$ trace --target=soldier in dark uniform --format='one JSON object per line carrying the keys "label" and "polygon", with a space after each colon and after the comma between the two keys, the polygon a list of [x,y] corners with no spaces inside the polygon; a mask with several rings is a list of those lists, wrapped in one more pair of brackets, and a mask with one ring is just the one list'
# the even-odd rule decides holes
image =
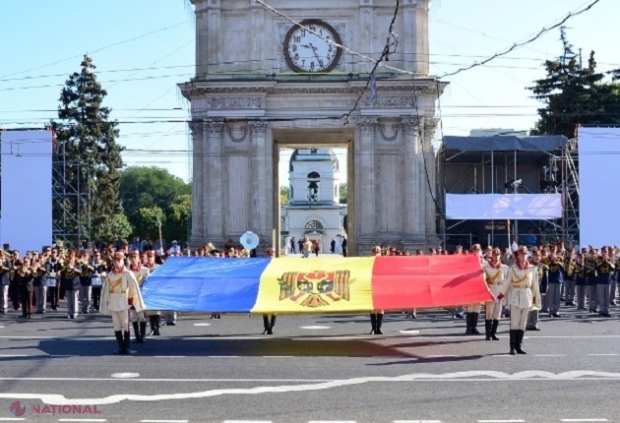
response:
{"label": "soldier in dark uniform", "polygon": [[584,267],[586,279],[588,302],[588,306],[589,312],[593,313],[597,313],[597,289],[596,272],[597,258],[595,249],[590,249],[588,255],[584,260]]}
{"label": "soldier in dark uniform", "polygon": [[92,270],[91,275],[92,297],[92,305],[95,310],[99,311],[100,305],[101,291],[103,282],[103,278],[105,277],[107,269],[107,264],[101,259],[101,255],[98,251],[94,256],[93,260],[91,263]]}
{"label": "soldier in dark uniform", "polygon": [[91,297],[92,289],[92,284],[91,275],[93,268],[89,262],[89,255],[87,251],[83,251],[81,257],[79,264],[80,271],[79,280],[80,284],[79,293],[79,298],[81,305],[82,313],[87,314],[89,309]]}
{"label": "soldier in dark uniform", "polygon": [[16,260],[14,264],[14,268],[12,272],[12,281],[18,286],[22,307],[22,314],[21,318],[31,318],[31,296],[34,289],[33,284],[33,276],[30,267],[30,262],[27,260]]}
{"label": "soldier in dark uniform", "polygon": [[[20,304],[20,289],[19,284],[14,278],[10,278],[9,287],[9,297],[15,311],[19,310]],[[15,263],[19,260],[22,266],[24,262],[19,259],[19,254],[15,252],[11,252],[11,265],[9,266],[12,270]]]}
{"label": "soldier in dark uniform", "polygon": [[73,319],[77,316],[78,312],[79,279],[79,273],[80,269],[76,263],[74,254],[70,253],[65,264],[63,266],[61,270],[61,283],[65,288],[65,293],[67,300],[67,304],[68,318]]}
{"label": "soldier in dark uniform", "polygon": [[62,263],[58,256],[57,250],[52,250],[48,259],[45,264],[46,276],[45,276],[52,310],[57,310],[59,301],[59,287],[60,283],[59,272],[62,267]]}
{"label": "soldier in dark uniform", "polygon": [[576,270],[575,264],[576,256],[574,250],[571,250],[566,256],[564,263],[564,283],[565,305],[570,306],[574,306],[576,278],[575,270]]}
{"label": "soldier in dark uniform", "polygon": [[584,253],[578,253],[577,258],[574,264],[575,266],[575,282],[577,298],[577,310],[585,310],[585,299],[587,288],[587,283],[585,270],[584,263]]}
{"label": "soldier in dark uniform", "polygon": [[5,314],[8,310],[8,303],[9,277],[9,273],[10,269],[8,263],[9,262],[5,262],[5,255],[1,253],[0,254],[0,272],[0,314]]}
{"label": "soldier in dark uniform", "polygon": [[[539,288],[539,294],[541,298],[541,304],[544,304],[544,296],[547,290],[548,276],[548,266],[541,262],[541,251],[535,251],[532,256],[532,266],[536,269]],[[538,324],[539,311],[535,308],[529,311],[527,321],[526,330],[540,331]]]}
{"label": "soldier in dark uniform", "polygon": [[560,317],[561,291],[564,280],[564,264],[562,258],[557,256],[555,251],[552,251],[548,264],[547,279],[547,302],[549,310],[549,317]]}
{"label": "soldier in dark uniform", "polygon": [[598,260],[595,267],[596,273],[597,290],[599,307],[599,316],[604,317],[610,317],[609,308],[610,299],[609,298],[610,292],[611,278],[615,270],[614,263],[611,262],[611,258],[608,249],[604,248],[600,260]]}

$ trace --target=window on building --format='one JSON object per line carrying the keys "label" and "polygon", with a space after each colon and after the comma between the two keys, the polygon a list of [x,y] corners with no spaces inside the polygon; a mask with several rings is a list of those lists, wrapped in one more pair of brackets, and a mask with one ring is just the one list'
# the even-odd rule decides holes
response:
{"label": "window on building", "polygon": [[320,174],[314,170],[307,175],[308,191],[308,200],[315,202],[319,200],[320,186]]}
{"label": "window on building", "polygon": [[305,226],[305,229],[323,229],[323,227],[322,223],[316,220],[311,220],[307,222]]}

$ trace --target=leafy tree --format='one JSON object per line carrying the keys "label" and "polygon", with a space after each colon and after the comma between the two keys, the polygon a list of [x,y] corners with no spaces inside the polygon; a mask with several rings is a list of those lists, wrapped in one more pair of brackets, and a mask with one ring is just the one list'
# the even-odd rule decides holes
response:
{"label": "leafy tree", "polygon": [[586,65],[582,66],[579,58],[567,38],[566,29],[561,27],[561,39],[563,47],[563,54],[555,60],[545,62],[545,67],[548,75],[543,79],[535,81],[535,86],[530,88],[535,98],[545,103],[545,107],[538,110],[540,119],[536,125],[536,132],[540,134],[562,134],[570,138],[574,137],[577,126],[584,124],[606,124],[617,123],[620,117],[618,113],[618,96],[614,86],[603,82],[604,74],[596,71],[596,64],[595,55],[592,51]]}
{"label": "leafy tree", "polygon": [[285,186],[281,186],[280,189],[280,203],[281,205],[285,205],[289,204],[290,198],[290,191],[289,187]]}
{"label": "leafy tree", "polygon": [[184,240],[188,238],[191,209],[191,184],[186,183],[181,179],[172,175],[165,169],[154,167],[129,167],[121,172],[120,196],[123,207],[126,211],[129,221],[134,228],[133,235],[143,237],[150,234],[152,239],[159,238],[158,229],[161,222],[163,238],[167,240]]}
{"label": "leafy tree", "polygon": [[[83,238],[112,240],[128,228],[118,196],[120,180],[120,170],[123,165],[121,154],[123,148],[115,141],[118,135],[117,122],[110,120],[110,109],[102,105],[107,93],[98,81],[94,71],[95,67],[91,58],[85,55],[81,63],[81,71],[69,76],[61,93],[57,121],[51,122],[56,134],[55,162],[60,163],[60,155],[64,154],[64,163],[65,186],[56,188],[75,195],[65,196],[62,203],[55,204],[54,215],[57,226],[64,227],[65,232],[78,234]],[[74,221],[61,222],[61,213],[63,208],[79,218]]]}
{"label": "leafy tree", "polygon": [[339,200],[340,204],[347,204],[348,188],[348,187],[347,183],[341,183],[339,187]]}

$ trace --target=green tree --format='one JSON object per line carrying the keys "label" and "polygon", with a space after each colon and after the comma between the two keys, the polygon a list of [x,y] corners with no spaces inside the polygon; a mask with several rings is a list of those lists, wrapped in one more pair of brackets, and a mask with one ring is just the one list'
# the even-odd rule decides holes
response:
{"label": "green tree", "polygon": [[188,238],[191,210],[191,185],[172,175],[165,169],[154,167],[129,167],[121,172],[120,197],[130,223],[134,228],[133,235],[143,237],[149,234],[153,240],[159,237],[158,228],[161,221],[163,238],[169,241],[174,240],[184,240]]}
{"label": "green tree", "polygon": [[596,67],[595,53],[591,52],[586,65],[582,66],[579,55],[575,53],[573,47],[568,41],[565,28],[562,26],[560,38],[563,46],[563,54],[555,60],[546,61],[545,66],[547,74],[545,78],[535,81],[535,85],[530,88],[535,98],[546,104],[544,108],[537,109],[540,118],[536,125],[536,133],[543,134],[562,134],[569,138],[574,138],[577,126],[585,124],[604,124],[617,123],[619,116],[613,114],[617,107],[618,97],[612,85],[604,82],[604,74],[597,72]]}
{"label": "green tree", "polygon": [[348,191],[348,187],[347,183],[341,183],[339,187],[339,200],[340,204],[347,204]]}
{"label": "green tree", "polygon": [[[57,121],[52,122],[52,126],[55,131],[57,145],[55,163],[60,162],[60,155],[64,155],[63,170],[65,177],[64,186],[57,188],[76,195],[65,196],[62,203],[55,204],[54,212],[56,224],[64,228],[66,233],[74,233],[83,238],[109,240],[113,239],[127,229],[126,222],[118,195],[120,180],[120,171],[123,165],[121,154],[123,148],[115,141],[118,135],[117,122],[110,120],[110,109],[102,105],[107,93],[98,81],[94,71],[95,67],[91,58],[85,55],[81,63],[81,71],[70,75],[61,92]],[[61,212],[63,208],[79,218],[74,221],[61,222]]]}
{"label": "green tree", "polygon": [[281,205],[284,205],[289,204],[290,200],[290,188],[286,186],[281,186],[280,189],[280,201]]}

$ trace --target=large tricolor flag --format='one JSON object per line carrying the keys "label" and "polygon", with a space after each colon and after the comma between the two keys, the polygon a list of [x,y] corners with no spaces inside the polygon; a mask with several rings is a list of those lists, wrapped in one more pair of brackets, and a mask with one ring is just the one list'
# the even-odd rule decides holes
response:
{"label": "large tricolor flag", "polygon": [[303,259],[299,258],[204,258],[184,257],[170,258],[149,277],[142,287],[142,293],[147,309],[189,312],[292,313],[366,312],[373,310],[398,310],[414,308],[448,307],[493,300],[488,290],[477,257],[472,255],[438,256],[335,258]]}

